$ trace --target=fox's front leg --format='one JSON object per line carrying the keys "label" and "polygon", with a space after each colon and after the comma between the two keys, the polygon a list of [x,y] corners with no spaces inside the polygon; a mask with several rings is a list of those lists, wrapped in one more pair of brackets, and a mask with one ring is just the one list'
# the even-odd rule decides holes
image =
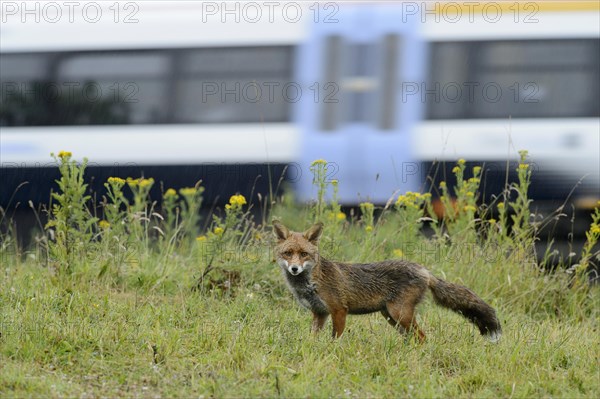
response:
{"label": "fox's front leg", "polygon": [[347,313],[347,309],[343,308],[332,312],[333,331],[332,334],[333,338],[337,338],[341,336],[344,330],[345,326],[346,319]]}
{"label": "fox's front leg", "polygon": [[313,313],[313,319],[312,323],[311,330],[313,333],[317,333],[322,330],[328,316],[328,314],[321,314]]}

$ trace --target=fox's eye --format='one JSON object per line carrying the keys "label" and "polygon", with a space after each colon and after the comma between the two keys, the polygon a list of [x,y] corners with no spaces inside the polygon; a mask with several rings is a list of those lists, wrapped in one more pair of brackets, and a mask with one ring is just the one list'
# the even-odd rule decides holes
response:
{"label": "fox's eye", "polygon": [[282,254],[287,257],[291,257],[293,253],[291,252],[293,251],[287,251]]}
{"label": "fox's eye", "polygon": [[306,252],[301,252],[301,257],[307,257],[310,255]]}

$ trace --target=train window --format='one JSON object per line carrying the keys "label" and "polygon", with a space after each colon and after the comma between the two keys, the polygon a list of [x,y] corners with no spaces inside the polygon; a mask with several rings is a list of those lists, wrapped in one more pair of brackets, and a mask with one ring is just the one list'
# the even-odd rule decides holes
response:
{"label": "train window", "polygon": [[[62,86],[75,85],[76,90],[81,90],[81,94],[69,101],[68,119],[65,124],[129,124],[162,123],[168,121],[167,108],[164,103],[164,98],[167,91],[171,60],[167,53],[154,51],[136,53],[116,52],[97,54],[84,54],[64,55],[58,65],[57,79]],[[80,108],[89,108],[89,116],[77,112]],[[74,110],[79,116],[71,115]]]}
{"label": "train window", "polygon": [[[472,111],[474,115],[503,118],[512,117],[583,117],[594,116],[592,105],[596,102],[594,97],[598,92],[589,83],[593,77],[588,73],[581,71],[547,71],[543,70],[538,72],[508,72],[499,73],[495,72],[483,73],[479,75],[482,82],[495,82],[496,87],[489,86],[488,92],[476,93]],[[499,95],[501,89],[507,92]]]}
{"label": "train window", "polygon": [[600,41],[592,39],[497,41],[473,42],[441,42],[432,44],[430,61],[431,69],[429,79],[421,90],[421,98],[427,102],[427,118],[433,119],[519,118],[586,117],[600,117],[600,92],[598,80]]}
{"label": "train window", "polygon": [[[41,88],[37,80],[42,81],[47,78],[47,75],[51,68],[52,57],[41,54],[17,54],[10,56],[1,55],[0,60],[0,80],[1,84],[0,107],[0,126],[21,126],[33,123],[38,119],[49,113],[43,109],[36,107],[36,98]],[[24,109],[29,109],[29,112],[24,112]]]}
{"label": "train window", "polygon": [[549,40],[545,41],[505,41],[490,43],[482,47],[481,62],[483,67],[489,67],[518,68],[522,67],[529,68],[536,68],[542,65],[549,67],[578,67],[593,62],[594,53],[591,52],[590,43],[584,40],[576,41],[570,40],[564,41]]}
{"label": "train window", "polygon": [[382,37],[379,42],[348,42],[338,35],[332,35],[325,38],[323,50],[324,89],[333,84],[340,92],[341,101],[324,99],[321,109],[320,126],[322,131],[335,131],[341,123],[351,123],[374,124],[381,130],[391,130],[395,128],[395,118],[398,104],[396,100],[398,85],[397,79],[398,73],[398,56],[402,43],[400,37],[396,34],[389,34]]}
{"label": "train window", "polygon": [[375,96],[374,91],[376,87],[375,75],[377,48],[376,43],[347,43],[346,50],[345,75],[342,82],[342,100],[345,105],[344,109],[345,111],[344,120],[351,123],[367,123],[372,122],[374,118],[373,112]]}
{"label": "train window", "polygon": [[298,85],[291,81],[291,52],[289,47],[263,47],[261,48],[241,48],[186,50],[179,54],[180,69],[176,75],[176,88],[177,92],[174,118],[181,123],[252,122],[283,122],[289,120],[290,105],[299,100],[301,93]]}
{"label": "train window", "polygon": [[281,76],[276,76],[267,80],[236,77],[226,78],[182,78],[177,81],[177,106],[174,111],[175,119],[181,123],[236,123],[283,122],[288,120],[289,105],[299,96],[299,91]]}
{"label": "train window", "polygon": [[291,105],[297,100],[298,88],[292,81],[292,46],[275,47],[98,51],[22,54],[3,54],[0,63],[2,90],[0,117],[0,126],[19,126],[190,123],[241,123],[289,121]]}
{"label": "train window", "polygon": [[290,53],[287,47],[254,47],[250,48],[229,48],[203,49],[187,50],[183,51],[182,70],[183,74],[248,74],[260,76],[266,74],[287,74],[290,67]]}
{"label": "train window", "polygon": [[100,80],[109,77],[138,77],[142,78],[163,77],[168,73],[170,60],[167,54],[159,52],[146,52],[130,54],[122,52],[115,53],[76,55],[65,55],[59,66],[60,68],[58,72],[59,79],[96,79]]}
{"label": "train window", "polygon": [[[343,47],[343,41],[341,36],[337,35],[330,35],[324,41],[324,53],[323,57],[324,63],[324,75],[323,90],[330,87],[339,88],[342,65]],[[320,118],[321,124],[321,130],[326,131],[332,131],[336,129],[340,121],[340,106],[339,101],[332,101],[325,99],[322,103],[322,113]]]}
{"label": "train window", "polygon": [[17,79],[21,81],[45,76],[50,69],[50,65],[51,57],[40,54],[15,54],[13,55],[0,57],[0,75],[2,82],[7,82],[9,83]]}
{"label": "train window", "polygon": [[403,52],[400,51],[401,41],[399,35],[395,34],[390,34],[383,37],[382,50],[382,62],[380,84],[379,86],[380,96],[378,108],[379,115],[378,126],[380,130],[392,130],[395,126],[395,116],[398,111],[396,98],[397,92],[397,76],[399,76],[398,67],[398,54]]}
{"label": "train window", "polygon": [[376,43],[348,42],[338,35],[333,35],[325,38],[324,54],[323,58],[324,62],[323,91],[330,93],[332,88],[334,93],[339,93],[340,100],[327,96],[322,100],[320,124],[323,131],[333,131],[342,123],[373,123],[375,118],[377,79],[377,47]]}

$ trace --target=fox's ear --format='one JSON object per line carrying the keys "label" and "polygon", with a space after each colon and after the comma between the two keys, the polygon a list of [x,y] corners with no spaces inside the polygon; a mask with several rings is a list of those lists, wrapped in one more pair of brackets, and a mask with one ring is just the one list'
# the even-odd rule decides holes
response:
{"label": "fox's ear", "polygon": [[284,226],[280,221],[274,220],[272,223],[273,227],[273,231],[275,235],[276,238],[281,241],[285,240],[289,237],[290,233],[288,228]]}
{"label": "fox's ear", "polygon": [[322,233],[323,229],[323,225],[320,221],[312,226],[305,232],[303,234],[304,238],[305,238],[310,242],[316,245],[318,242]]}

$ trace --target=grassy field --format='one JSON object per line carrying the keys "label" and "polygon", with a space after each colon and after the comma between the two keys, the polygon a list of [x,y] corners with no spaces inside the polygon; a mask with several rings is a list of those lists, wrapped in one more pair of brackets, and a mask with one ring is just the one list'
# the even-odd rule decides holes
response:
{"label": "grassy field", "polygon": [[[579,264],[566,271],[545,272],[536,265],[533,247],[536,226],[528,212],[527,188],[531,175],[527,166],[519,166],[519,181],[508,187],[519,195],[486,204],[477,203],[480,170],[467,170],[460,160],[455,169],[457,187],[439,187],[446,208],[446,219],[435,218],[428,194],[407,193],[381,209],[364,202],[358,215],[344,214],[334,198],[338,182],[325,180],[327,163],[314,162],[316,196],[314,205],[299,206],[289,196],[269,203],[234,196],[221,216],[214,216],[206,231],[199,231],[198,209],[202,194],[201,186],[164,191],[164,209],[156,213],[148,198],[151,179],[109,180],[102,220],[88,211],[83,165],[75,163],[68,152],[55,157],[63,175],[45,231],[27,252],[17,248],[10,230],[1,237],[0,322],[0,397],[417,397],[598,397],[600,393],[599,289],[588,285],[584,269],[597,256],[600,210],[596,210]],[[269,221],[274,216],[296,229],[305,229],[315,219],[327,222],[320,250],[328,258],[359,261],[400,257],[423,263],[438,277],[469,286],[497,310],[505,333],[498,344],[488,343],[464,318],[434,305],[430,297],[419,307],[418,320],[428,337],[424,345],[396,333],[379,314],[350,317],[342,339],[332,340],[328,331],[315,337],[309,333],[311,315],[294,302],[272,257]],[[247,212],[250,206],[265,208],[263,223],[256,223]],[[418,229],[429,216],[434,236],[427,238]],[[133,200],[122,195],[131,189]],[[524,154],[520,165],[528,165]]]}

